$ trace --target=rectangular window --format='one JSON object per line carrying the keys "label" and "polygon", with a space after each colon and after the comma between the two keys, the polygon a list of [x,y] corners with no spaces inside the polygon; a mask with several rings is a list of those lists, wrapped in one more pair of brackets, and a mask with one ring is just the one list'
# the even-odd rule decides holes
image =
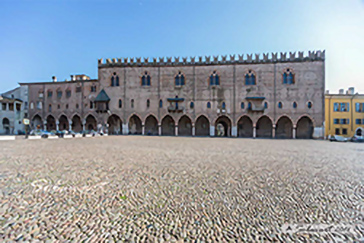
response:
{"label": "rectangular window", "polygon": [[14,104],[13,103],[9,103],[9,110],[12,111],[14,110]]}
{"label": "rectangular window", "polygon": [[69,98],[71,97],[71,92],[72,91],[68,90],[66,92],[66,97]]}
{"label": "rectangular window", "polygon": [[4,112],[7,108],[7,103],[2,103],[2,109]]}
{"label": "rectangular window", "polygon": [[349,124],[349,119],[340,119],[340,124]]}
{"label": "rectangular window", "polygon": [[57,97],[60,98],[62,97],[62,91],[57,91]]}
{"label": "rectangular window", "polygon": [[347,129],[345,128],[342,129],[342,134],[345,135],[347,135]]}
{"label": "rectangular window", "polygon": [[76,93],[80,93],[81,91],[81,87],[76,87]]}
{"label": "rectangular window", "polygon": [[334,103],[334,110],[335,112],[339,111],[339,103]]}
{"label": "rectangular window", "polygon": [[339,124],[339,119],[334,119],[334,124]]}
{"label": "rectangular window", "polygon": [[340,130],[341,129],[337,128],[335,130],[335,135],[340,135]]}
{"label": "rectangular window", "polygon": [[340,103],[340,111],[343,112],[348,112],[349,110],[349,103]]}
{"label": "rectangular window", "polygon": [[360,125],[362,120],[360,119],[356,119],[356,124]]}
{"label": "rectangular window", "polygon": [[356,103],[355,106],[355,111],[358,112],[363,113],[364,111],[364,103]]}
{"label": "rectangular window", "polygon": [[52,97],[52,91],[48,91],[48,96],[49,98]]}
{"label": "rectangular window", "polygon": [[96,86],[94,85],[92,86],[91,87],[91,92],[96,92]]}

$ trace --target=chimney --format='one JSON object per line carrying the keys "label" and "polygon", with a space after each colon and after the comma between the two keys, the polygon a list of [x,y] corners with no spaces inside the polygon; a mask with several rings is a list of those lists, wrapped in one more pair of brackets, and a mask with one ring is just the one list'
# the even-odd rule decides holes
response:
{"label": "chimney", "polygon": [[349,87],[348,92],[348,94],[353,95],[354,95],[355,89],[354,91],[354,87]]}
{"label": "chimney", "polygon": [[56,76],[52,76],[52,80],[53,82],[57,82],[57,80]]}
{"label": "chimney", "polygon": [[75,81],[76,79],[75,75],[70,75],[71,77],[71,81]]}
{"label": "chimney", "polygon": [[329,90],[325,90],[327,91],[324,93],[329,94]]}
{"label": "chimney", "polygon": [[344,89],[339,89],[339,94],[344,94]]}

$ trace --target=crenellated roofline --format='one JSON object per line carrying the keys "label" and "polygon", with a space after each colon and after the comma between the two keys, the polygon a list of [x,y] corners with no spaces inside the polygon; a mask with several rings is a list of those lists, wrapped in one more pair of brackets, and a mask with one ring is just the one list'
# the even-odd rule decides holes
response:
{"label": "crenellated roofline", "polygon": [[108,67],[147,66],[179,66],[202,65],[213,65],[236,64],[266,63],[291,62],[320,61],[325,61],[325,50],[319,51],[308,51],[306,56],[303,51],[297,52],[280,52],[280,56],[278,53],[263,53],[262,55],[258,54],[250,54],[213,56],[183,57],[175,57],[143,58],[139,57],[135,58],[118,58],[98,59],[98,65],[100,68],[104,67]]}

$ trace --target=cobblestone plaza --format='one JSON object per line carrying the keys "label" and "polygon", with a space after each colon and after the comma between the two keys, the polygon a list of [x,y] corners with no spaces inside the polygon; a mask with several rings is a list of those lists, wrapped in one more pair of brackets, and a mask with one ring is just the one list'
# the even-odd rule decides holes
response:
{"label": "cobblestone plaza", "polygon": [[[307,240],[321,242],[344,240],[351,242],[362,237],[364,191],[363,186],[363,161],[364,149],[362,144],[348,143],[332,143],[314,140],[279,140],[247,139],[168,137],[112,136],[106,137],[45,140],[28,140],[0,141],[0,186],[1,190],[0,237],[1,241],[50,240],[81,242],[105,242],[118,240],[133,242],[196,242],[205,242],[302,241]],[[287,224],[348,224],[356,228],[351,232],[302,234],[298,233],[288,234],[282,232],[282,225]]]}

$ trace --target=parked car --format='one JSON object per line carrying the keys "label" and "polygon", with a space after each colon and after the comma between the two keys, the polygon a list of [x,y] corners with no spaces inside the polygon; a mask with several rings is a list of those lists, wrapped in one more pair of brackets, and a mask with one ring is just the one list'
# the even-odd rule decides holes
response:
{"label": "parked car", "polygon": [[330,134],[329,139],[331,142],[334,141],[341,142],[345,142],[350,141],[350,138],[348,138],[338,135],[331,135]]}
{"label": "parked car", "polygon": [[352,142],[364,142],[364,136],[360,136],[354,135],[351,139]]}

